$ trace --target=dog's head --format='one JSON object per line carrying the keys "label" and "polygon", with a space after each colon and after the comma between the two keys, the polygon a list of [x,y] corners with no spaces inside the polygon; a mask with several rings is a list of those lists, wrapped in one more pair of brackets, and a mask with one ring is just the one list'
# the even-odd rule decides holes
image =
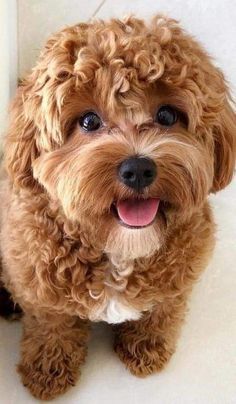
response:
{"label": "dog's head", "polygon": [[16,187],[34,187],[35,193],[46,189],[50,198],[60,205],[69,220],[87,227],[103,245],[107,252],[122,253],[133,258],[150,254],[164,241],[166,230],[201,206],[210,192],[215,192],[225,187],[232,179],[235,162],[236,146],[236,117],[230,105],[230,97],[222,73],[213,66],[208,56],[191,37],[184,33],[175,21],[158,16],[148,25],[135,18],[77,25],[71,28],[67,28],[49,39],[34,70],[19,89],[12,111],[12,124],[7,137],[6,152],[6,167]]}

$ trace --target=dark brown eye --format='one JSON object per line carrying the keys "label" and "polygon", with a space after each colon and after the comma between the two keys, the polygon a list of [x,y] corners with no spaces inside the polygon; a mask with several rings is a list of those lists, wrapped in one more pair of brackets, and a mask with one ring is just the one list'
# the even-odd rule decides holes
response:
{"label": "dark brown eye", "polygon": [[87,112],[79,118],[79,124],[85,131],[90,132],[98,130],[102,125],[102,122],[99,116],[94,112]]}
{"label": "dark brown eye", "polygon": [[163,126],[172,126],[177,122],[178,118],[178,111],[173,107],[169,105],[162,105],[157,112],[155,120],[157,123]]}

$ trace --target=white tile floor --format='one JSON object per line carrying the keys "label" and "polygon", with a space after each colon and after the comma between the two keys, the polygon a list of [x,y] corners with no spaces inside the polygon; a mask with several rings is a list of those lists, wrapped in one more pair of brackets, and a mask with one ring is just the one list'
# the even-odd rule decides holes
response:
{"label": "white tile floor", "polygon": [[[207,270],[193,292],[190,308],[177,351],[169,365],[161,374],[152,376],[144,380],[135,378],[128,373],[112,351],[112,336],[109,327],[101,324],[94,327],[86,364],[83,368],[80,383],[66,394],[53,402],[64,404],[116,404],[120,403],[139,404],[236,404],[236,301],[235,297],[236,279],[236,180],[228,189],[211,198],[218,225],[218,240],[214,256]],[[78,0],[19,0],[19,27],[20,71],[22,75],[33,64],[39,48],[48,34],[63,25],[87,19],[97,12],[97,17],[121,16],[132,11],[140,16],[150,15],[162,10],[182,20],[186,28],[200,39],[216,58],[218,63],[224,70],[232,85],[236,88],[235,54],[236,44],[236,4],[234,0],[184,0],[157,1],[153,0],[90,0],[86,2]],[[39,402],[32,398],[21,384],[15,370],[15,365],[19,356],[19,343],[21,332],[21,323],[7,323],[0,319],[0,404],[26,404]]]}

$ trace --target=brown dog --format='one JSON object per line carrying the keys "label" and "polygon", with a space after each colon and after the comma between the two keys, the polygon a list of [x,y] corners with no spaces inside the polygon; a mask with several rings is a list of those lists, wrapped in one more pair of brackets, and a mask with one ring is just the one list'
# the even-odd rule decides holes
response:
{"label": "brown dog", "polygon": [[148,25],[135,18],[80,24],[62,31],[50,38],[31,74],[20,87],[12,107],[10,128],[6,138],[5,155],[6,177],[1,186],[2,214],[1,250],[3,262],[3,279],[6,286],[24,310],[24,331],[19,369],[23,382],[37,398],[50,399],[77,382],[80,364],[85,360],[89,321],[103,320],[114,324],[116,352],[133,374],[143,376],[162,369],[174,351],[186,308],[186,303],[193,284],[205,267],[214,246],[214,223],[207,199],[209,194],[225,187],[232,180],[236,151],[236,117],[230,105],[230,97],[223,76],[196,42],[182,30],[175,21],[158,16]]}

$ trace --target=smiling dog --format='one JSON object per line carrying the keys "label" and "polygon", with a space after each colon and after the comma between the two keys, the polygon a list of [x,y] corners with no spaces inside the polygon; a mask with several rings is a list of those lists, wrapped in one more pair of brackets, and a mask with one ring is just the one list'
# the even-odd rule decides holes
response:
{"label": "smiling dog", "polygon": [[214,223],[208,200],[209,193],[221,190],[231,181],[235,165],[236,143],[236,118],[231,106],[230,96],[222,74],[212,63],[209,57],[193,39],[181,29],[176,21],[158,15],[149,25],[133,17],[122,20],[101,21],[75,25],[56,34],[49,39],[36,66],[20,87],[12,106],[10,127],[6,137],[5,154],[5,178],[1,184],[1,250],[3,265],[3,281],[15,300],[24,310],[24,330],[21,360],[18,368],[23,382],[37,398],[50,399],[76,383],[80,366],[86,356],[89,321],[106,321],[114,325],[115,351],[133,374],[143,376],[162,369],[173,353],[186,309],[186,304],[193,285],[206,266],[214,245]]}

